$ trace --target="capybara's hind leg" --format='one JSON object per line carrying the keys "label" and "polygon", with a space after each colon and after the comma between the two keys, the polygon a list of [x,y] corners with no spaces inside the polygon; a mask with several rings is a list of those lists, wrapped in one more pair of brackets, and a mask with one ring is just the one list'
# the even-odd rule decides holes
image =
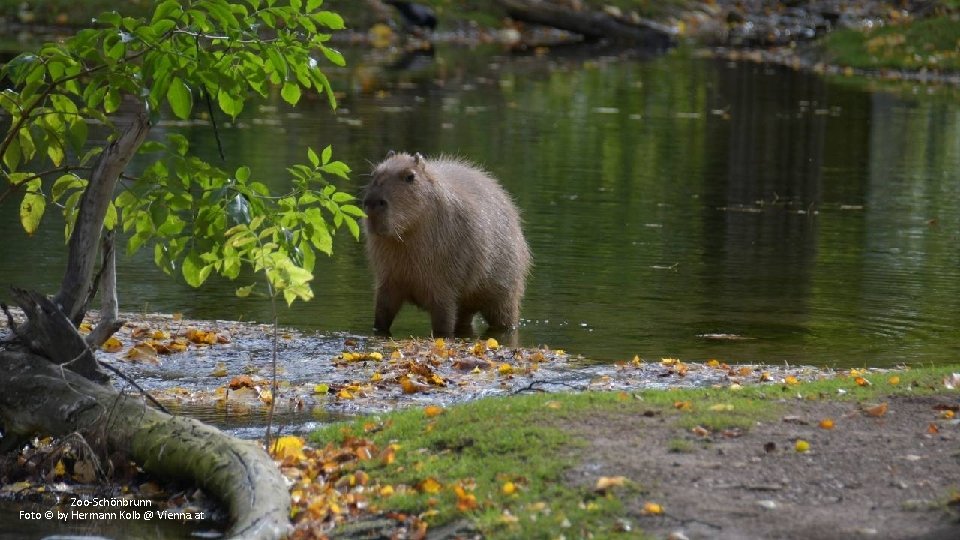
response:
{"label": "capybara's hind leg", "polygon": [[519,320],[519,299],[515,298],[504,298],[503,300],[487,307],[482,312],[484,318],[491,329],[511,329],[517,327]]}

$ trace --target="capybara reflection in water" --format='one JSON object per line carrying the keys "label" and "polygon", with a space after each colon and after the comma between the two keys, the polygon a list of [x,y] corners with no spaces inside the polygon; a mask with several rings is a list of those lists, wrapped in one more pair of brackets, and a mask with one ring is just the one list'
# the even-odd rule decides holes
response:
{"label": "capybara reflection in water", "polygon": [[519,307],[532,258],[522,232],[518,211],[510,197],[493,177],[475,165],[451,157],[425,158],[419,154],[391,153],[375,167],[364,197],[366,250],[376,281],[375,331],[387,333],[404,302],[411,302],[430,313],[434,337],[471,334],[472,317],[479,312],[493,330],[515,328],[519,319]]}

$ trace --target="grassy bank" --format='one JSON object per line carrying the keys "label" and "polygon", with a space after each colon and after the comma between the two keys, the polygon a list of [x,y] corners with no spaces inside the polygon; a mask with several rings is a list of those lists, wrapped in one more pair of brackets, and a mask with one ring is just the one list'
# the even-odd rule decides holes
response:
{"label": "grassy bank", "polygon": [[[844,402],[864,416],[883,416],[887,411],[873,408],[893,396],[941,394],[959,395],[943,383],[960,367],[951,366],[884,373],[849,372],[842,376],[805,384],[787,380],[779,383],[717,389],[561,394],[530,394],[483,400],[447,408],[420,408],[334,425],[315,434],[314,441],[326,443],[368,438],[382,453],[357,463],[378,494],[372,502],[373,508],[421,517],[433,528],[464,519],[488,538],[535,538],[580,537],[589,532],[595,539],[618,535],[631,527],[624,521],[624,499],[643,500],[646,490],[642,478],[597,475],[596,483],[571,482],[570,471],[595,458],[586,452],[595,434],[589,427],[625,419],[651,420],[659,428],[669,428],[658,439],[669,453],[710,452],[712,436],[719,440],[733,440],[762,423],[775,424],[782,417],[788,417],[795,405],[817,402]],[[664,510],[653,500],[644,502],[639,514],[655,516]],[[644,438],[644,429],[631,435]],[[798,444],[797,454],[807,451]],[[926,428],[926,419],[916,419]]]}
{"label": "grassy bank", "polygon": [[960,15],[905,22],[901,24],[883,26],[870,30],[844,30],[831,33],[823,41],[825,59],[830,63],[862,69],[928,70],[933,71],[960,71]]}

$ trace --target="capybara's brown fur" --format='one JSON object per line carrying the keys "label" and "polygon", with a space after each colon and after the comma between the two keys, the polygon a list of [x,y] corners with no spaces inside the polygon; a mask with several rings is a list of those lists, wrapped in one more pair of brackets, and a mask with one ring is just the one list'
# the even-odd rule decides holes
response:
{"label": "capybara's brown fur", "polygon": [[365,212],[366,252],[376,278],[376,301],[374,327],[379,332],[387,333],[403,303],[410,302],[430,312],[433,335],[437,337],[470,334],[473,315],[480,312],[492,329],[514,328],[519,320],[519,306],[531,260],[517,209],[509,196],[489,174],[477,167],[458,159],[443,157],[427,159],[422,156],[391,152],[374,170],[363,200]]}

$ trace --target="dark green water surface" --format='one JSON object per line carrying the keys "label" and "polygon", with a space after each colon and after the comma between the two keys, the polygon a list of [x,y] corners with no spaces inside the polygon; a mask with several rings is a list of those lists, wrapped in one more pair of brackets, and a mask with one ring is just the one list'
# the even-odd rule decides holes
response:
{"label": "dark green water surface", "polygon": [[[220,119],[228,170],[248,162],[257,176],[282,186],[283,167],[304,159],[304,147],[333,144],[335,156],[355,169],[349,191],[358,192],[371,165],[391,149],[458,155],[480,163],[500,179],[520,206],[535,262],[523,307],[519,343],[562,348],[600,362],[642,357],[844,366],[956,362],[960,340],[960,100],[921,88],[914,93],[885,93],[778,68],[694,58],[679,53],[652,59],[514,58],[495,51],[440,48],[434,58],[421,58],[404,69],[384,67],[388,60],[366,52],[348,53],[350,69],[330,72],[342,94],[336,115],[317,98],[293,111],[277,102],[250,109],[236,126]],[[369,334],[372,324],[372,287],[361,246],[342,234],[332,259],[319,261],[314,284],[317,299],[281,312],[281,323],[307,329]],[[196,291],[156,270],[147,251],[121,261],[121,301],[123,310],[174,311],[196,318],[270,320],[267,300],[234,297],[235,282],[213,282]],[[37,238],[28,239],[15,223],[15,200],[0,208],[0,285],[15,284],[55,290],[62,269],[62,222],[49,213]],[[215,157],[215,142],[208,124],[158,126],[153,135],[182,132],[209,158]],[[395,336],[429,334],[429,316],[408,306],[394,325]]]}

